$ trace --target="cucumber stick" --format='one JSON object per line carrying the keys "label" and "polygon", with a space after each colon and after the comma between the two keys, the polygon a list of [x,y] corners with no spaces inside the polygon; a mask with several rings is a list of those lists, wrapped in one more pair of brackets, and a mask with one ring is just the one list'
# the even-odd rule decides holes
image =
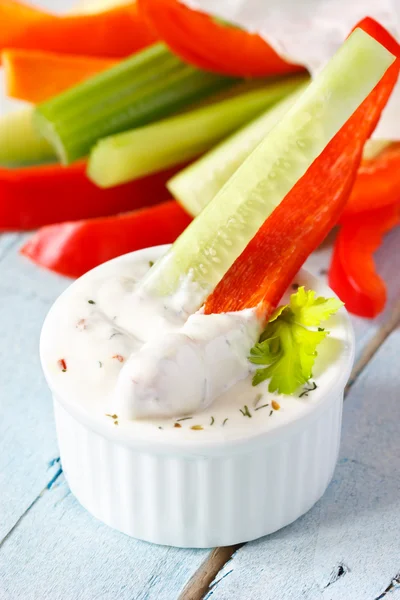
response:
{"label": "cucumber stick", "polygon": [[0,117],[0,164],[10,166],[17,166],[23,164],[53,160],[55,159],[55,152],[49,143],[40,136],[33,126],[33,108],[29,106]]}
{"label": "cucumber stick", "polygon": [[298,89],[271,107],[263,114],[230,136],[197,160],[179,172],[167,182],[168,189],[188,213],[196,217],[219,191],[232,175],[268,133],[279,121],[305,90],[305,84]]}
{"label": "cucumber stick", "polygon": [[205,72],[185,64],[162,44],[157,44],[142,51],[38,106],[35,112],[35,121],[40,133],[52,144],[62,162],[68,164],[81,157],[86,156],[98,139],[133,128],[141,126],[169,115],[197,100],[236,83],[235,79]]}
{"label": "cucumber stick", "polygon": [[[304,85],[274,105],[261,115],[235,133],[230,136],[193,163],[178,173],[167,182],[168,189],[188,213],[196,217],[208,202],[213,198],[254,149],[296,101],[305,89]],[[363,159],[373,159],[390,145],[391,141],[376,139],[369,139],[365,145]]]}
{"label": "cucumber stick", "polygon": [[100,140],[91,152],[88,168],[88,175],[99,187],[110,187],[161,170],[188,160],[204,152],[226,135],[258,114],[264,109],[297,88],[305,77],[294,77],[266,84],[260,88],[251,90],[218,102],[139,128]]}
{"label": "cucumber stick", "polygon": [[141,284],[145,291],[161,295],[173,294],[179,289],[183,281],[192,280],[199,293],[189,295],[188,311],[195,311],[242,252],[264,222],[321,153],[330,141],[377,84],[395,57],[376,41],[362,30],[356,29],[326,66],[238,169],[212,200],[176,241],[168,252],[152,268]]}

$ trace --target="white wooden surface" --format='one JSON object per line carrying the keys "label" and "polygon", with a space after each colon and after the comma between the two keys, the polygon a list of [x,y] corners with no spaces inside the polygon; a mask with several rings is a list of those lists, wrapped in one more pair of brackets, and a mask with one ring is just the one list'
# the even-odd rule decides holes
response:
{"label": "white wooden surface", "polygon": [[[69,492],[60,468],[50,398],[39,366],[38,341],[41,324],[50,305],[67,284],[67,280],[38,269],[17,255],[17,249],[22,240],[15,234],[0,237],[0,406],[1,410],[0,431],[0,600],[122,599],[175,600],[209,555],[209,551],[193,551],[159,547],[137,541],[109,529],[96,521],[81,508]],[[210,590],[209,597],[233,600],[273,599],[375,600],[400,570],[400,411],[399,372],[400,334],[398,330],[392,333],[352,387],[345,404],[344,431],[341,458],[334,480],[322,501],[307,515],[281,532],[240,549],[216,577],[218,582]],[[378,321],[355,320],[359,354],[389,318],[400,290],[399,248],[400,230],[390,234],[377,258],[381,271],[390,274],[388,308]],[[326,246],[309,260],[309,266],[317,273],[326,268],[329,250]],[[346,573],[333,584],[327,585],[342,562]],[[391,596],[400,594],[398,587],[394,587]]]}
{"label": "white wooden surface", "polygon": [[38,342],[41,325],[48,309],[54,299],[70,281],[39,270],[18,256],[17,247],[20,242],[17,236],[0,237],[0,314],[2,333],[0,339],[0,537],[0,600],[21,599],[26,600],[92,598],[114,599],[151,598],[168,599],[175,585],[178,592],[207,555],[207,551],[187,551],[153,546],[137,541],[115,532],[91,518],[70,495],[61,472],[56,441],[50,396],[40,369],[38,353]]}

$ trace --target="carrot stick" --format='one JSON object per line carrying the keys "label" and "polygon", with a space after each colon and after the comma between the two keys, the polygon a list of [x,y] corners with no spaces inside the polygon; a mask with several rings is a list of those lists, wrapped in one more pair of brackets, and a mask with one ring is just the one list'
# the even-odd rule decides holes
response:
{"label": "carrot stick", "polygon": [[63,53],[99,56],[113,58],[120,58],[135,52],[155,42],[157,38],[144,19],[140,14],[135,3],[119,6],[101,13],[62,16],[52,15],[23,3],[12,0],[0,0],[0,50],[8,48],[33,49]]}
{"label": "carrot stick", "polygon": [[5,75],[6,91],[8,96],[34,103],[40,103],[57,94],[114,65],[116,61],[112,59],[43,52],[38,50],[10,49],[2,52],[2,61]]}

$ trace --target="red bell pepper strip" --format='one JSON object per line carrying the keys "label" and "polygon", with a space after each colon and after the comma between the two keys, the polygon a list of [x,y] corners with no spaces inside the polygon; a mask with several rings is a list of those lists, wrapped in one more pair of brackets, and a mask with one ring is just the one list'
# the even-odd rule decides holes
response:
{"label": "red bell pepper strip", "polygon": [[0,50],[9,48],[37,49],[63,53],[100,56],[114,58],[123,57],[133,53],[155,42],[156,36],[149,25],[139,12],[136,3],[132,2],[106,11],[90,14],[59,16],[51,14],[23,3],[12,0],[0,0]]}
{"label": "red bell pepper strip", "polygon": [[373,318],[383,310],[386,300],[386,285],[376,271],[373,254],[381,246],[383,235],[400,224],[400,202],[396,205],[389,205],[367,212],[348,217],[343,223],[335,243],[332,260],[329,271],[329,284],[345,304],[347,309],[354,314],[364,317]]}
{"label": "red bell pepper strip", "polygon": [[152,207],[110,217],[63,223],[42,228],[23,246],[20,252],[40,266],[70,277],[78,277],[100,264],[123,254],[151,246],[173,242],[183,231],[191,221],[191,217],[175,201],[171,200]]}
{"label": "red bell pepper strip", "polygon": [[79,162],[67,167],[56,165],[39,166],[17,169],[0,168],[0,231],[27,230],[58,222],[110,215],[154,204],[171,197],[164,184],[177,169],[171,169],[108,189],[101,189],[91,182],[86,175],[86,162]]}
{"label": "red bell pepper strip", "polygon": [[393,143],[374,158],[363,161],[359,169],[356,181],[348,201],[341,217],[341,221],[355,214],[396,203],[400,201],[400,143]]}
{"label": "red bell pepper strip", "polygon": [[259,35],[250,33],[235,27],[230,27],[218,22],[202,12],[193,10],[176,0],[139,0],[139,8],[148,19],[160,38],[178,55],[184,60],[200,68],[224,74],[236,76],[263,76],[289,73],[304,70],[301,66],[291,64],[283,60]]}
{"label": "red bell pepper strip", "polygon": [[[263,315],[268,316],[275,307],[307,257],[322,241],[338,220],[351,191],[361,159],[363,147],[376,125],[398,77],[400,61],[398,57],[374,89],[330,142],[324,150],[266,221],[208,298],[205,307],[205,314],[240,310],[245,308],[258,307]],[[384,43],[389,34],[377,23],[374,38]]]}

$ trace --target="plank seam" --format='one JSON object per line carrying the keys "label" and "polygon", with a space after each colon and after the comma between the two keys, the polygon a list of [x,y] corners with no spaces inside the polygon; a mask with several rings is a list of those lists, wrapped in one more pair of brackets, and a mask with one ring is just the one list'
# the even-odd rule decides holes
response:
{"label": "plank seam", "polygon": [[215,579],[209,587],[209,590],[205,597],[205,600],[209,600],[213,594],[216,588],[220,583],[221,581],[231,574],[234,570],[235,569],[231,569],[223,575],[220,579],[216,580]]}
{"label": "plank seam", "polygon": [[[206,558],[187,583],[179,596],[178,600],[202,600],[210,591],[210,587],[219,571],[232,559],[234,555],[244,544],[238,544],[233,546],[215,548],[211,551],[210,555]],[[216,586],[224,577],[214,583]]]}
{"label": "plank seam", "polygon": [[387,595],[392,592],[396,589],[399,589],[400,585],[400,571],[392,580],[389,585],[375,600],[382,600]]}
{"label": "plank seam", "polygon": [[60,466],[57,471],[54,475],[38,495],[31,503],[27,508],[20,516],[14,524],[6,534],[0,542],[0,549],[20,524],[30,511],[43,496],[46,492],[50,490],[56,481],[60,476],[63,472]]}

